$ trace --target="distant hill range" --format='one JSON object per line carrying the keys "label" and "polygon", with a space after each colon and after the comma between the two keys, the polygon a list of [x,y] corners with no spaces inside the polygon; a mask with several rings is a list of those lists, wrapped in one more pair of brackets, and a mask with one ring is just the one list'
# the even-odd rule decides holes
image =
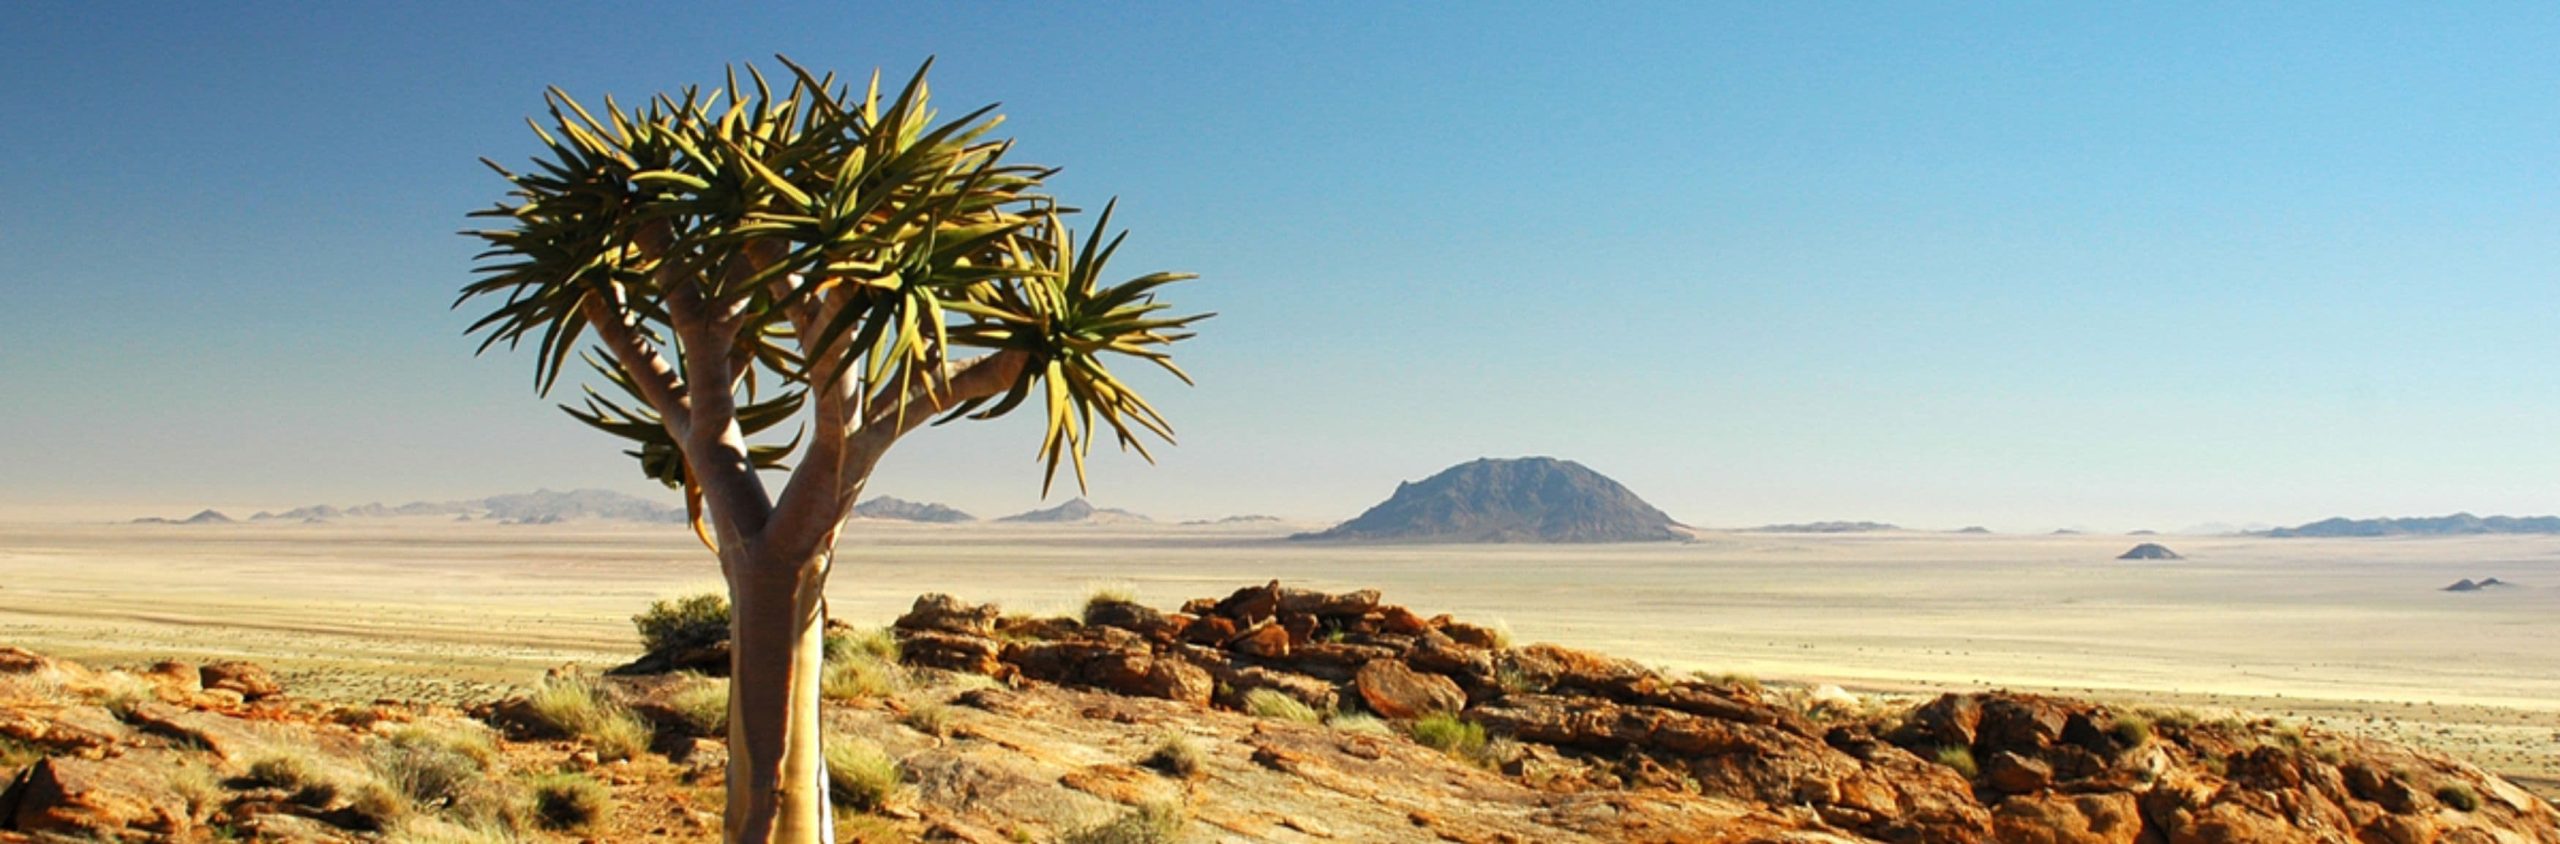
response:
{"label": "distant hill range", "polygon": [[1078,498],[1052,508],[1029,511],[1000,518],[995,521],[1011,523],[1144,523],[1153,522],[1149,517],[1126,510],[1096,507],[1083,498]]}
{"label": "distant hill range", "polygon": [[[687,519],[683,508],[606,490],[587,489],[566,491],[539,490],[529,493],[497,495],[479,499],[439,502],[420,501],[394,506],[378,502],[347,507],[312,505],[279,512],[259,512],[248,519],[253,522],[286,521],[308,523],[329,522],[343,519],[406,516],[450,516],[462,520],[489,520],[521,524],[543,524],[593,520],[683,524]],[[229,523],[233,520],[216,511],[207,510],[182,521],[154,518],[136,519],[137,523],[180,524]]]}
{"label": "distant hill range", "polygon": [[1356,518],[1324,531],[1295,535],[1291,539],[1324,541],[1485,543],[1504,542],[1585,543],[1681,540],[1691,538],[1683,527],[1615,481],[1574,462],[1547,457],[1481,459],[1450,468],[1419,482],[1405,482],[1386,500]]}
{"label": "distant hill range", "polygon": [[2493,576],[2479,581],[2465,578],[2443,588],[2442,591],[2453,592],[2474,592],[2490,589],[2513,588],[2516,584],[2501,580]]}
{"label": "distant hill range", "polygon": [[1750,529],[1746,532],[1773,533],[1816,533],[1823,534],[1871,532],[1901,530],[1898,525],[1868,521],[1823,521],[1810,523],[1769,525]]}
{"label": "distant hill range", "polygon": [[864,518],[931,523],[957,523],[975,521],[975,516],[939,503],[914,502],[887,496],[878,496],[855,506],[854,515]]}
{"label": "distant hill range", "polygon": [[2290,528],[2277,528],[2263,532],[2265,536],[2284,538],[2295,537],[2357,537],[2507,534],[2560,534],[2560,517],[2550,516],[2519,517],[2501,516],[2479,517],[2466,512],[2437,517],[2358,519],[2333,518]]}
{"label": "distant hill range", "polygon": [[230,524],[236,521],[215,509],[206,509],[184,519],[172,519],[156,517],[145,517],[132,520],[134,524],[182,524],[191,525],[214,524]]}

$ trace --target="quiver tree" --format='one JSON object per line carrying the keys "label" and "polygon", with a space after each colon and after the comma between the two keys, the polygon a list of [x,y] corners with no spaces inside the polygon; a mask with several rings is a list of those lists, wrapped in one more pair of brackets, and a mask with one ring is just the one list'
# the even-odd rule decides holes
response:
{"label": "quiver tree", "polygon": [[[733,604],[727,841],[805,842],[829,839],[818,705],[825,587],[837,534],[878,461],[901,437],[929,422],[993,418],[1030,404],[1045,414],[1043,496],[1066,464],[1083,486],[1085,454],[1106,427],[1119,444],[1145,455],[1142,434],[1172,441],[1167,421],[1106,366],[1114,354],[1150,362],[1189,382],[1165,352],[1199,316],[1167,316],[1155,292],[1190,275],[1162,272],[1106,283],[1103,269],[1122,238],[1108,237],[1109,206],[1080,243],[1063,222],[1072,211],[1039,192],[1051,170],[1008,162],[992,105],[941,123],[929,107],[924,70],[884,102],[876,72],[862,93],[784,61],[791,79],[778,89],[751,67],[714,89],[688,88],[629,109],[609,97],[593,112],[556,88],[547,92],[548,120],[531,123],[546,148],[523,173],[489,164],[513,186],[506,201],[474,215],[493,219],[479,269],[456,303],[496,302],[472,327],[487,348],[532,346],[537,390],[547,395],[576,358],[601,376],[570,415],[629,442],[644,472],[684,493],[695,532],[718,558]],[[799,422],[786,442],[750,440]],[[786,472],[779,495],[769,494],[764,471]]]}

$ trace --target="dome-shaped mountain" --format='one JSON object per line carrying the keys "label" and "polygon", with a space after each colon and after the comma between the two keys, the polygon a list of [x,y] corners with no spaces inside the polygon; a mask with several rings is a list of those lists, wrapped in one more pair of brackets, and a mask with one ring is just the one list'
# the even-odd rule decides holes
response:
{"label": "dome-shaped mountain", "polygon": [[1613,480],[1574,462],[1546,457],[1481,459],[1450,468],[1422,481],[1401,483],[1390,498],[1350,521],[1323,532],[1296,535],[1294,539],[1387,542],[1526,542],[1581,543],[1677,540],[1689,538],[1679,524]]}
{"label": "dome-shaped mountain", "polygon": [[2183,557],[2165,546],[2155,543],[2140,543],[2116,558],[2122,560],[2181,560]]}

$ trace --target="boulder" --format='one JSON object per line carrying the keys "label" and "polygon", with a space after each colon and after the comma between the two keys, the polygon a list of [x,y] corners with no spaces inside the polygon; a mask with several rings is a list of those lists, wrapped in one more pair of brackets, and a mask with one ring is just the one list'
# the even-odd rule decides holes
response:
{"label": "boulder", "polygon": [[993,639],[929,630],[901,630],[899,660],[905,664],[1002,678],[1008,673],[1001,659],[1002,647]]}
{"label": "boulder", "polygon": [[1267,618],[1229,639],[1223,646],[1238,653],[1269,659],[1281,659],[1290,655],[1290,643],[1288,631],[1271,619]]}
{"label": "boulder", "polygon": [[936,631],[983,637],[994,635],[1002,611],[994,605],[968,605],[946,594],[932,593],[919,596],[909,611],[894,622],[895,629],[910,631]]}
{"label": "boulder", "polygon": [[246,722],[221,715],[185,709],[157,702],[146,702],[133,707],[126,719],[144,731],[196,744],[227,761],[243,761],[248,752],[264,743]]}
{"label": "boulder", "polygon": [[2128,793],[2070,795],[2056,794],[2012,796],[1992,808],[1995,840],[2017,844],[2133,844],[2140,839],[2143,825],[2136,799]]}
{"label": "boulder", "polygon": [[255,663],[234,660],[206,664],[199,669],[200,684],[203,689],[219,689],[237,692],[246,701],[256,701],[282,694],[282,689],[266,668]]}
{"label": "boulder", "polygon": [[136,753],[105,760],[90,760],[58,757],[41,760],[25,772],[10,790],[17,795],[17,805],[7,828],[30,833],[51,833],[71,838],[117,840],[131,832],[171,838],[191,828],[194,823],[185,801],[166,786],[167,773],[175,762],[160,755]]}
{"label": "boulder", "polygon": [[1443,676],[1418,672],[1398,660],[1377,658],[1360,668],[1354,677],[1353,685],[1371,711],[1391,719],[1409,719],[1428,714],[1456,712],[1466,705],[1467,697],[1455,682]]}

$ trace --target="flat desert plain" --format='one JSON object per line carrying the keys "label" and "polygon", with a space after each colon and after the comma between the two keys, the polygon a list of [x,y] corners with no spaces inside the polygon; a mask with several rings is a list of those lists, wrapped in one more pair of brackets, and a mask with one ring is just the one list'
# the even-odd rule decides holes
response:
{"label": "flat desert plain", "polygon": [[[861,521],[847,528],[829,595],[835,616],[860,624],[886,624],[922,592],[944,592],[1034,613],[1071,613],[1095,587],[1121,587],[1160,607],[1275,578],[1320,589],[1380,588],[1390,602],[1508,626],[1516,638],[1595,649],[1660,665],[1894,695],[1984,687],[2053,691],[2114,702],[2246,712],[2408,741],[2453,753],[2551,794],[2560,777],[2560,536],[2357,539],[2163,537],[2186,561],[2116,561],[2139,537],[1881,533],[1830,535],[1710,533],[1693,543],[1602,546],[1341,546],[1282,541],[1292,526],[922,525]],[[481,700],[563,663],[615,665],[637,651],[627,617],[651,600],[713,588],[716,567],[682,527],[604,523],[526,526],[419,519],[353,519],[331,524],[0,524],[0,643],[105,663],[242,657],[270,664],[305,696]],[[2449,582],[2494,576],[2521,586],[2471,593],[2441,592]]]}

